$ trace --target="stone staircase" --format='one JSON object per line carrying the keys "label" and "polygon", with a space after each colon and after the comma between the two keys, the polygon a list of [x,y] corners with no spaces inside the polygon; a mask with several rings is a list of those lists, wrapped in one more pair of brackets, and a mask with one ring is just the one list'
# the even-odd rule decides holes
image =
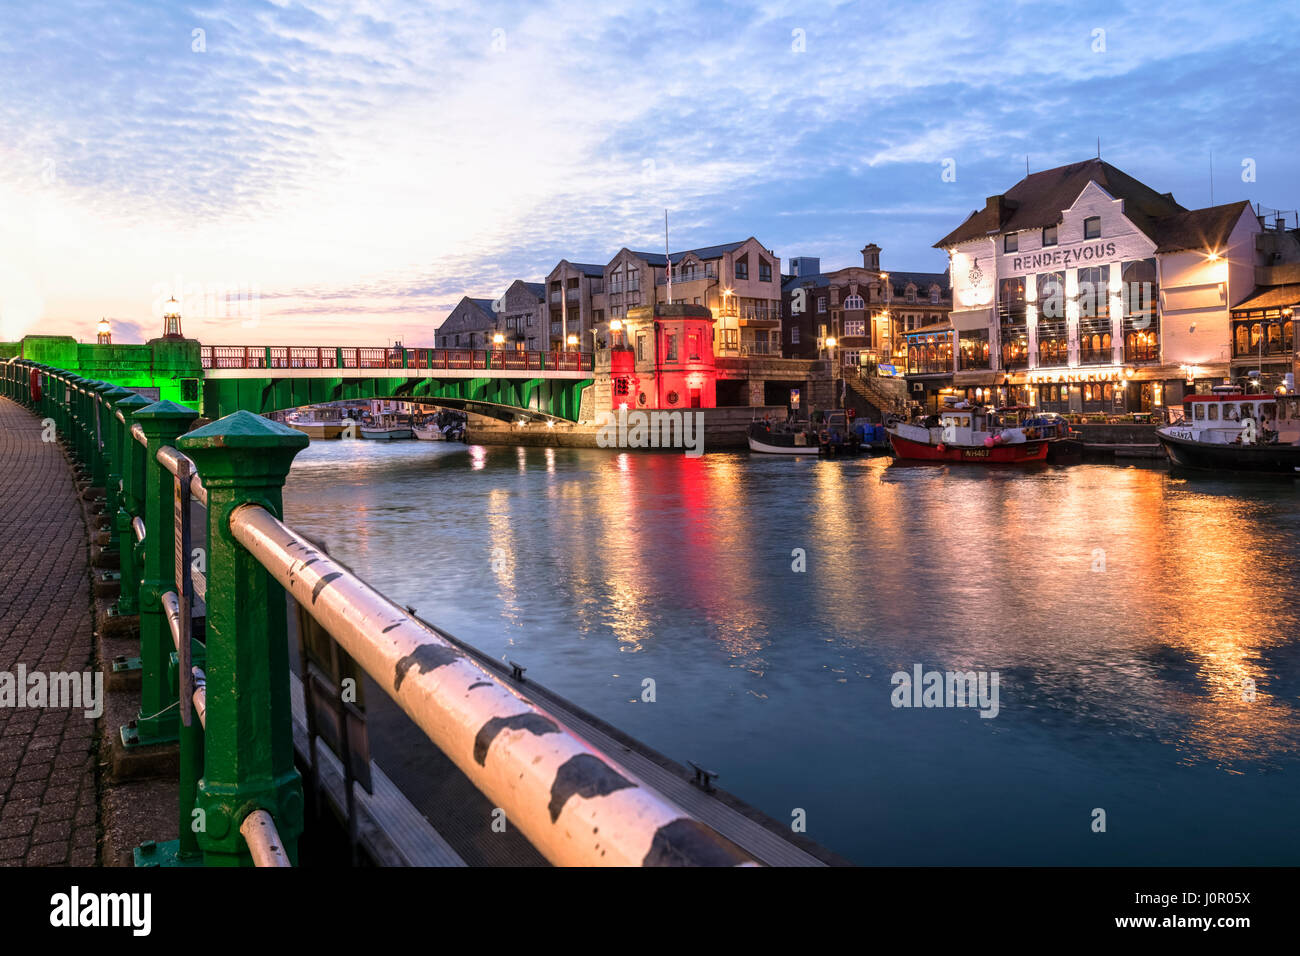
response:
{"label": "stone staircase", "polygon": [[[905,379],[883,377],[866,373],[860,373],[856,376],[849,375],[846,379],[848,391],[852,397],[847,404],[853,408],[856,401],[860,417],[868,417],[882,421],[887,414],[906,415],[907,388]],[[874,414],[865,414],[868,408],[873,410]]]}

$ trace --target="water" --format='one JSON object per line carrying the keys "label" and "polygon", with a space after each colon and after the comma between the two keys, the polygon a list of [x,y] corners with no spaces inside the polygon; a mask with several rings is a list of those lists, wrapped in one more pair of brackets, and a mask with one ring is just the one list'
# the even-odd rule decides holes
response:
{"label": "water", "polygon": [[[809,837],[861,864],[1294,865],[1300,857],[1296,772],[1300,771],[1300,649],[1293,584],[1300,569],[1300,487],[1292,482],[1179,477],[1162,467],[1089,464],[1025,471],[904,465],[883,460],[768,460],[741,453],[684,454],[353,442],[315,442],[296,462],[285,493],[288,523],[325,538],[333,554],[387,594],[487,653],[525,663],[530,676],[666,754],[720,771],[720,784],[781,821],[803,809]],[[890,675],[919,663],[928,669],[998,671],[1000,712],[985,720],[973,709],[894,708]],[[655,703],[641,702],[644,678],[655,681]],[[806,572],[792,571],[794,549],[804,549]],[[1093,832],[1094,809],[1105,810],[1105,833]],[[1256,699],[1242,700],[1246,678],[1255,681]]]}

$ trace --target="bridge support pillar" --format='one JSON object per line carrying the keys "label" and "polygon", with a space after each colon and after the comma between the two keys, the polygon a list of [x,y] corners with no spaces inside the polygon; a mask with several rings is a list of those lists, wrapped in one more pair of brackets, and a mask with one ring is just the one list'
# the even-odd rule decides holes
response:
{"label": "bridge support pillar", "polygon": [[292,863],[297,863],[297,840],[304,824],[302,783],[294,766],[284,590],[231,533],[231,516],[244,505],[256,504],[279,518],[282,514],[282,487],[295,455],[310,443],[305,434],[246,411],[239,411],[183,436],[178,447],[195,462],[208,495],[207,692],[204,768],[195,803],[204,827],[196,833],[207,866],[248,866],[252,862],[239,826],[250,813],[263,809],[273,816],[281,841]]}
{"label": "bridge support pillar", "polygon": [[174,488],[171,473],[156,460],[158,449],[176,442],[198,415],[194,410],[169,401],[160,401],[136,410],[133,420],[141,425],[147,441],[144,451],[143,511],[147,532],[144,544],[143,573],[139,591],[141,659],[141,702],[137,719],[121,729],[122,742],[127,748],[173,742],[178,739],[179,716],[170,686],[168,667],[174,643],[161,598],[166,592],[175,590],[175,549]]}

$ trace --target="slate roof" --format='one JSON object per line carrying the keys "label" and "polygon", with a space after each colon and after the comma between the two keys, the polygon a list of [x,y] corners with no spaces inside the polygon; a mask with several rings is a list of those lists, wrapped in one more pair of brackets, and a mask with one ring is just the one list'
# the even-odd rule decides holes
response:
{"label": "slate roof", "polygon": [[[705,260],[716,259],[728,252],[733,251],[743,245],[748,239],[740,241],[688,250],[670,254],[672,263],[676,264],[689,254],[694,254],[698,259]],[[634,255],[652,265],[663,266],[669,261],[669,256],[662,254],[629,250]]]}
{"label": "slate roof", "polygon": [[1190,249],[1221,248],[1225,246],[1232,230],[1244,212],[1250,210],[1250,202],[1244,201],[1182,212],[1160,219],[1156,221],[1154,238],[1157,243],[1156,253],[1164,253]]}
{"label": "slate roof", "polygon": [[1281,285],[1257,287],[1249,297],[1234,307],[1232,311],[1252,309],[1264,309],[1288,306],[1294,306],[1300,303],[1300,283],[1294,283]]}
{"label": "slate roof", "polygon": [[1125,216],[1151,238],[1158,241],[1155,221],[1187,211],[1168,194],[1161,194],[1113,166],[1097,158],[1030,174],[1000,197],[992,197],[984,209],[974,211],[961,225],[935,244],[935,248],[944,248],[969,240],[1007,232],[1036,229],[1060,223],[1062,210],[1069,208],[1090,181],[1095,181],[1113,197],[1125,200]]}

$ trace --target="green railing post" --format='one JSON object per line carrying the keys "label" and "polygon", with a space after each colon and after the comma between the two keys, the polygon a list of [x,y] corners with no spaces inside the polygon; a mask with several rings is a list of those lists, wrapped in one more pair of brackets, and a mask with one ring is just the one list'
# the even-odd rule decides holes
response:
{"label": "green railing post", "polygon": [[129,748],[177,741],[179,718],[168,677],[168,663],[174,644],[160,597],[175,588],[175,537],[173,477],[155,458],[159,449],[176,442],[198,415],[194,410],[168,401],[160,401],[138,409],[133,420],[140,424],[147,440],[145,448],[143,504],[146,530],[142,579],[139,594],[141,661],[141,704],[136,720],[121,729],[122,743]]}
{"label": "green railing post", "polygon": [[122,427],[116,416],[117,403],[133,393],[119,386],[111,386],[103,392],[104,401],[103,422],[106,461],[105,513],[112,524],[114,532],[110,538],[110,550],[121,551],[122,541],[116,527],[118,510],[121,506],[122,460]]}
{"label": "green railing post", "polygon": [[126,423],[118,423],[121,452],[122,493],[114,520],[114,530],[117,537],[120,554],[121,584],[117,606],[118,615],[128,616],[139,612],[139,593],[143,570],[143,545],[137,545],[132,528],[132,519],[143,514],[145,450],[131,435],[134,412],[153,403],[133,391],[117,402],[114,408],[122,412]]}
{"label": "green railing post", "polygon": [[293,756],[285,598],[283,589],[231,533],[231,514],[250,502],[282,517],[282,487],[295,455],[310,443],[306,434],[240,410],[184,436],[177,446],[194,461],[208,495],[206,659],[207,663],[207,725],[205,733],[205,766],[197,801],[204,827],[197,835],[208,865],[241,866],[252,862],[238,827],[249,813],[262,808],[273,816],[283,845],[292,862],[297,863],[297,841],[303,825],[303,795]]}
{"label": "green railing post", "polygon": [[116,387],[108,383],[96,380],[90,385],[89,398],[91,404],[90,431],[89,438],[92,450],[91,486],[104,488],[107,501],[108,451],[105,430],[108,426],[105,399],[105,394]]}
{"label": "green railing post", "polygon": [[85,422],[86,413],[82,388],[85,380],[78,376],[67,376],[65,380],[71,383],[70,395],[71,417],[69,425],[69,433],[75,458],[84,473],[89,469]]}

